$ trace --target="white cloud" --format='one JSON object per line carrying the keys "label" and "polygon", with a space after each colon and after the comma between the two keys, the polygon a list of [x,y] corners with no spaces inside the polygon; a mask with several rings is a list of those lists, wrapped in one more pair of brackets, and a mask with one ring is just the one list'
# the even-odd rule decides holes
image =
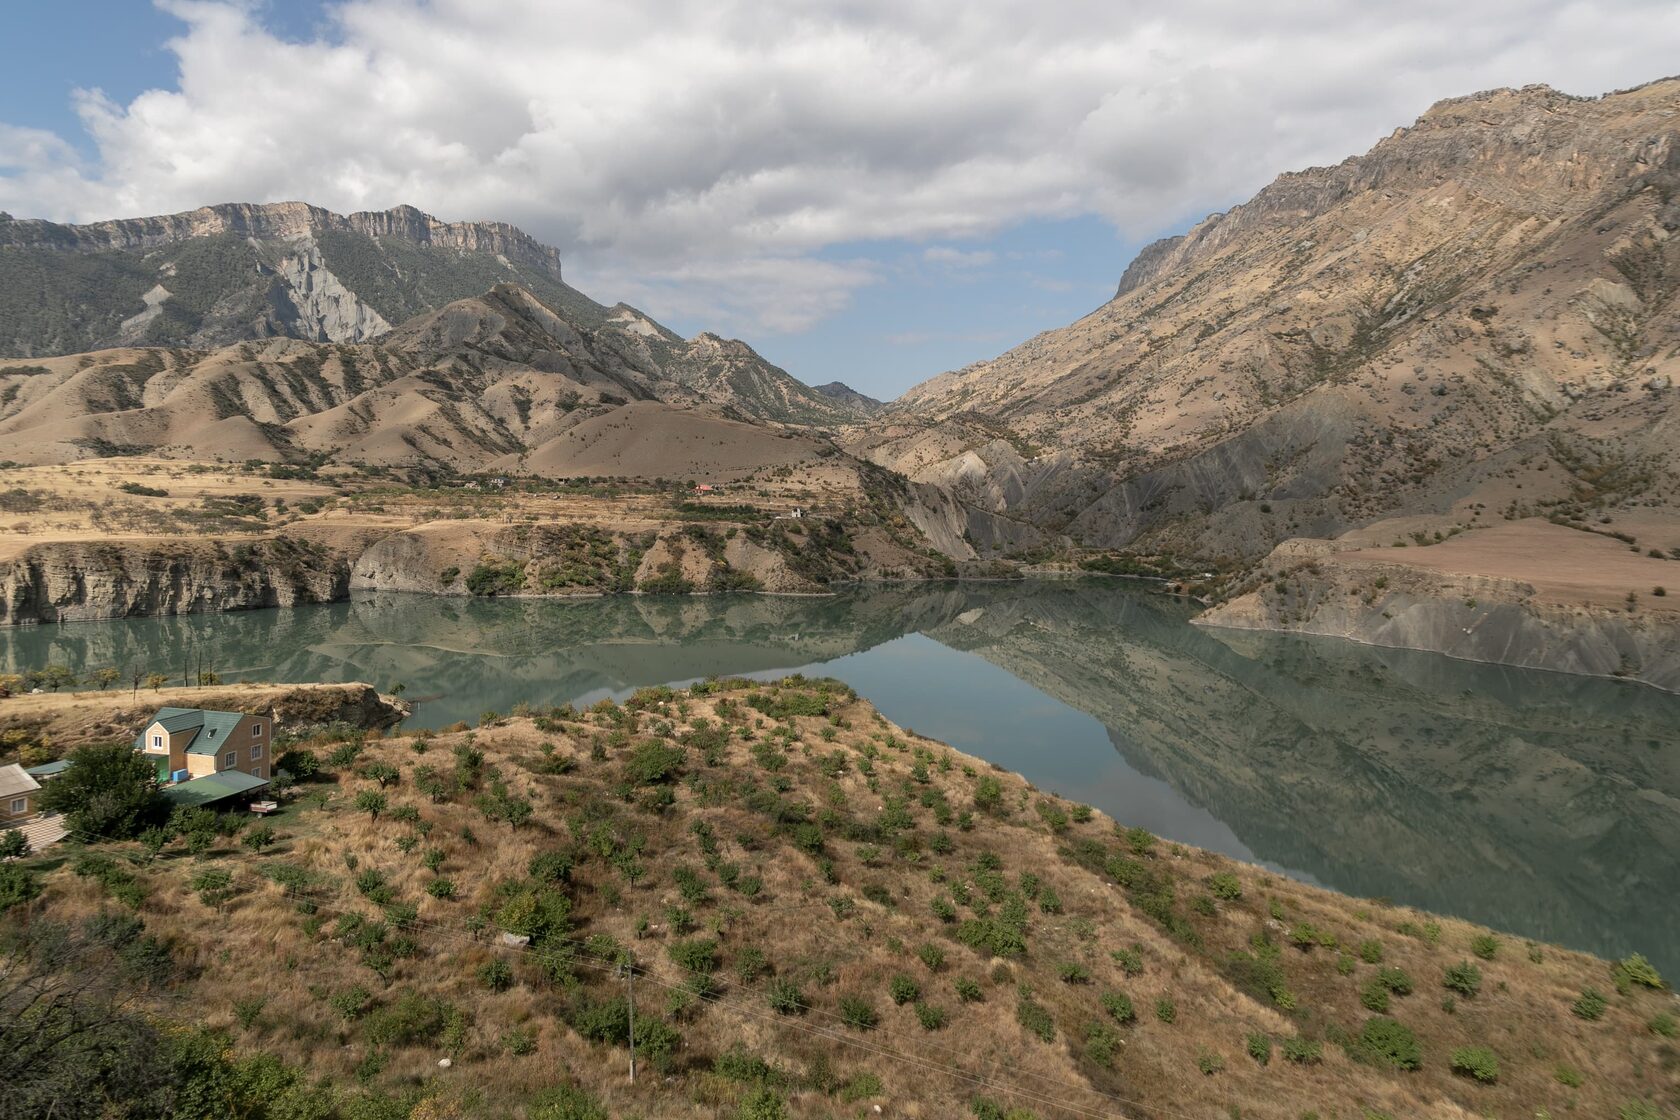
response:
{"label": "white cloud", "polygon": [[149,91],[122,105],[89,91],[77,105],[99,155],[86,166],[60,137],[0,126],[0,209],[73,221],[180,210],[215,201],[302,198],[343,211],[409,202],[448,218],[503,218],[557,244],[597,294],[644,299],[656,314],[690,313],[749,330],[796,331],[841,308],[873,271],[814,257],[820,248],[866,239],[970,239],[1027,219],[1097,213],[1135,237],[1242,199],[1280,171],[1356,153],[1442,96],[1539,81],[1587,94],[1662,76],[1680,55],[1680,8],[1670,0],[1533,0],[1237,3],[1193,0],[1170,7],[1133,0],[790,0],[750,4],[682,0],[341,0],[318,41],[286,42],[267,32],[253,3],[163,0],[185,26],[171,46],[180,67],[175,89]]}

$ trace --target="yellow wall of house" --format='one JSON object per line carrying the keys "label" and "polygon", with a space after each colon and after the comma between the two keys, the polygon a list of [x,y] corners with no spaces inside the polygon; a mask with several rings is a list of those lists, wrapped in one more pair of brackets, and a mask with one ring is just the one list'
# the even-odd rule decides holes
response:
{"label": "yellow wall of house", "polygon": [[[39,791],[32,791],[27,793],[21,793],[0,798],[0,827],[13,822],[27,818],[37,812],[34,800]],[[26,803],[21,812],[12,812],[12,801],[20,799]]]}

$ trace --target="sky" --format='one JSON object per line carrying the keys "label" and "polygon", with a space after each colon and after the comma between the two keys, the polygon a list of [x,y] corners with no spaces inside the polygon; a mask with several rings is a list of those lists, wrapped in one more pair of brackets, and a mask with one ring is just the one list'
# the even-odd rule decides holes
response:
{"label": "sky", "polygon": [[447,220],[508,220],[561,250],[569,281],[602,302],[627,301],[687,335],[706,328],[743,339],[811,384],[838,379],[883,398],[944,370],[987,358],[1102,305],[1138,248],[1245,199],[1280,173],[1358,154],[1444,97],[1536,82],[1588,96],[1680,73],[1680,4],[1672,0],[1326,0],[1137,2],[1133,0],[241,0],[57,0],[6,4],[0,26],[13,48],[0,72],[0,211],[67,222],[166,213],[216,202],[302,199],[342,212],[411,204]]}

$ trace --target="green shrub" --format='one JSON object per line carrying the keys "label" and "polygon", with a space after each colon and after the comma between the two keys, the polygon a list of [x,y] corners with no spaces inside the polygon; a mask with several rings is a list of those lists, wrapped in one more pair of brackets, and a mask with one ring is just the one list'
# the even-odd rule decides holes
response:
{"label": "green shrub", "polygon": [[1047,1043],[1053,1041],[1055,1036],[1055,1024],[1049,1010],[1032,998],[1030,994],[1023,992],[1018,999],[1016,1014],[1018,1023],[1030,1033]]}
{"label": "green shrub", "polygon": [[1128,977],[1140,974],[1143,969],[1141,947],[1134,947],[1127,949],[1119,949],[1111,952],[1111,957]]}
{"label": "green shrub", "polygon": [[1384,958],[1384,951],[1381,942],[1373,939],[1368,939],[1360,942],[1358,949],[1358,955],[1365,963],[1374,964],[1381,963]]}
{"label": "green shrub", "polygon": [[1225,1070],[1225,1060],[1218,1054],[1203,1048],[1198,1054],[1197,1061],[1197,1067],[1202,1074],[1210,1076]]}
{"label": "green shrub", "polygon": [[1588,988],[1583,991],[1581,995],[1571,1006],[1572,1013],[1584,1020],[1595,1021],[1601,1018],[1608,1007],[1608,1002],[1605,996],[1595,989]]}
{"label": "green shrub", "polygon": [[743,1099],[735,1114],[735,1120],[786,1120],[789,1114],[786,1100],[779,1092],[768,1086],[760,1086]]}
{"label": "green shrub", "polygon": [[1665,985],[1657,969],[1641,954],[1634,954],[1617,963],[1615,970],[1618,975],[1635,984],[1654,989],[1660,989]]}
{"label": "green shrub", "polygon": [[743,984],[751,982],[771,971],[770,963],[763,951],[753,946],[745,946],[737,953],[734,960],[734,969],[738,978]]}
{"label": "green shrub", "polygon": [[945,951],[938,945],[931,943],[924,943],[917,949],[917,956],[926,968],[931,972],[938,972],[944,967],[946,956]]}
{"label": "green shrub", "polygon": [[1408,1070],[1417,1070],[1421,1065],[1421,1050],[1414,1034],[1410,1028],[1391,1018],[1378,1016],[1371,1018],[1364,1024],[1356,1043],[1356,1055],[1371,1064],[1386,1065]]}
{"label": "green shrub", "polygon": [[1134,1006],[1130,998],[1123,993],[1113,992],[1107,992],[1101,996],[1100,1001],[1105,1011],[1120,1024],[1129,1024],[1135,1020],[1136,1014]]}
{"label": "green shrub", "polygon": [[1272,1055],[1273,1041],[1269,1035],[1258,1032],[1254,1032],[1247,1035],[1245,1044],[1248,1055],[1258,1064],[1262,1066],[1268,1065]]}
{"label": "green shrub", "polygon": [[711,939],[698,938],[684,941],[672,942],[667,951],[670,959],[689,972],[695,974],[710,974],[716,970],[718,963],[718,941]]}
{"label": "green shrub", "polygon": [[1169,997],[1160,997],[1156,1002],[1154,1007],[1156,1018],[1163,1023],[1170,1024],[1176,1022],[1176,1003]]}
{"label": "green shrub", "polygon": [[1379,970],[1375,980],[1393,994],[1402,996],[1411,994],[1415,988],[1412,978],[1403,969],[1396,967],[1388,967]]}
{"label": "green shrub", "polygon": [[1559,1083],[1570,1088],[1579,1088],[1583,1085],[1585,1080],[1583,1075],[1580,1071],[1568,1066],[1559,1066],[1554,1071],[1553,1078]]}
{"label": "green shrub", "polygon": [[41,885],[36,875],[27,869],[14,863],[0,864],[0,912],[34,898],[41,892]]}
{"label": "green shrub", "polygon": [[477,979],[489,990],[499,992],[507,990],[513,983],[513,974],[511,966],[504,960],[498,958],[483,963],[476,971]]}
{"label": "green shrub", "polygon": [[1319,1042],[1297,1037],[1284,1040],[1281,1050],[1284,1059],[1293,1063],[1309,1065],[1320,1063],[1322,1056],[1322,1047]]}
{"label": "green shrub", "polygon": [[1472,953],[1479,958],[1492,961],[1498,952],[1499,942],[1497,938],[1491,935],[1477,935],[1471,942]]}
{"label": "green shrub", "polygon": [[1090,983],[1091,975],[1086,967],[1074,962],[1063,962],[1058,967],[1058,975],[1064,983],[1084,985]]}
{"label": "green shrub", "polygon": [[452,1008],[445,1003],[410,990],[402,993],[391,1005],[368,1016],[366,1020],[365,1034],[368,1042],[377,1046],[407,1046],[438,1041],[447,1025]]}
{"label": "green shrub", "polygon": [[1478,967],[1466,961],[1446,968],[1443,978],[1443,987],[1468,997],[1474,997],[1479,991],[1482,981],[1482,973]]}
{"label": "green shrub", "polygon": [[1208,876],[1205,881],[1213,895],[1221,900],[1232,901],[1242,899],[1243,891],[1239,878],[1232,872],[1217,872]]}
{"label": "green shrub", "polygon": [[772,1009],[781,1014],[803,1014],[809,1005],[804,994],[796,982],[785,978],[775,978],[768,984],[766,991],[767,1001]]}
{"label": "green shrub", "polygon": [[1093,1021],[1087,1025],[1085,1055],[1089,1060],[1101,1066],[1110,1067],[1123,1042],[1118,1032],[1106,1024],[1097,1021]]}
{"label": "green shrub", "polygon": [[371,993],[364,986],[356,985],[349,989],[335,993],[327,999],[329,1006],[347,1021],[353,1022],[367,1013],[372,1001]]}
{"label": "green shrub", "polygon": [[897,974],[892,977],[889,983],[889,995],[895,1004],[901,1006],[906,1003],[913,1002],[919,999],[921,993],[919,985],[910,977],[903,974]]}
{"label": "green shrub", "polygon": [[543,1090],[531,1102],[528,1114],[530,1120],[610,1120],[606,1109],[594,1095],[579,1087],[560,1086]]}
{"label": "green shrub", "polygon": [[454,899],[456,892],[456,887],[452,880],[444,877],[440,877],[429,882],[425,888],[428,895],[441,900]]}
{"label": "green shrub", "polygon": [[879,1016],[870,1002],[860,996],[851,995],[840,998],[839,1009],[842,1020],[846,1025],[860,1031],[867,1031],[875,1028],[879,1020]]}
{"label": "green shrub", "polygon": [[685,754],[680,748],[668,746],[658,740],[645,740],[635,746],[624,762],[623,779],[632,785],[650,785],[672,781],[680,770]]}
{"label": "green shrub", "polygon": [[1369,1010],[1380,1013],[1385,1012],[1389,1009],[1390,1001],[1390,991],[1374,979],[1363,987],[1360,993],[1360,1003]]}
{"label": "green shrub", "polygon": [[1666,1013],[1659,1013],[1648,1022],[1647,1027],[1651,1032],[1667,1038],[1673,1038],[1680,1034],[1680,1024],[1672,1014]]}
{"label": "green shrub", "polygon": [[944,1026],[947,1020],[946,1014],[942,1009],[926,1003],[918,1002],[915,1006],[915,1012],[918,1020],[923,1029],[929,1031],[937,1030]]}
{"label": "green shrub", "polygon": [[1452,1052],[1450,1058],[1450,1066],[1455,1073],[1466,1076],[1485,1084],[1495,1083],[1498,1079],[1498,1061],[1493,1051],[1481,1045],[1456,1049]]}
{"label": "green shrub", "polygon": [[980,984],[972,979],[964,977],[954,981],[953,987],[960,1001],[967,1003],[982,1001],[984,997]]}

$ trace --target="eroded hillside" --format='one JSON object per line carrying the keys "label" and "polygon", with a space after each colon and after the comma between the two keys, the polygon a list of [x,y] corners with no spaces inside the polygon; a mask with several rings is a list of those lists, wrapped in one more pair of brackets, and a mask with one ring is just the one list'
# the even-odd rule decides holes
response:
{"label": "eroded hillside", "polygon": [[[1622,967],[1376,902],[1350,900],[1132,830],[892,725],[839,685],[795,678],[776,684],[721,682],[639,692],[627,704],[486,716],[478,729],[382,738],[338,730],[305,745],[315,770],[270,825],[186,813],[154,851],[122,842],[13,870],[8,923],[88,922],[78,964],[117,979],[147,961],[136,1009],[190,1003],[235,1070],[264,1050],[290,1064],[267,1079],[272,1099],[331,1117],[380,1102],[395,1115],[735,1115],[743,1105],[801,1117],[857,1109],[941,1118],[990,1114],[1165,1116],[1239,1109],[1247,1116],[1609,1113],[1674,1100],[1672,998],[1638,961]],[[80,1101],[98,1105],[126,1066],[114,1062],[76,1080]],[[631,1023],[625,967],[634,966],[638,1080],[624,1077]],[[118,923],[146,950],[111,954],[99,934]],[[202,1066],[152,1063],[153,1077],[200,1077]],[[42,1066],[27,1084],[45,1102],[58,1081]]]}
{"label": "eroded hillside", "polygon": [[[1110,303],[1069,327],[1045,333],[997,359],[935,378],[896,401],[900,427],[859,435],[859,450],[920,480],[948,484],[961,496],[1087,543],[1250,562],[1289,536],[1327,537],[1387,517],[1421,513],[1467,524],[1499,517],[1510,504],[1585,517],[1653,503],[1670,512],[1676,500],[1674,379],[1680,372],[1680,321],[1674,299],[1680,264],[1673,234],[1680,226],[1680,80],[1593,99],[1573,98],[1540,86],[1445,101],[1359,158],[1282,177],[1251,200],[1139,255]],[[1516,494],[1511,479],[1546,460],[1562,484]]]}

